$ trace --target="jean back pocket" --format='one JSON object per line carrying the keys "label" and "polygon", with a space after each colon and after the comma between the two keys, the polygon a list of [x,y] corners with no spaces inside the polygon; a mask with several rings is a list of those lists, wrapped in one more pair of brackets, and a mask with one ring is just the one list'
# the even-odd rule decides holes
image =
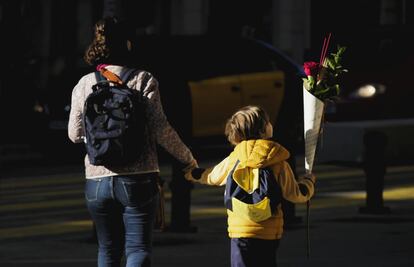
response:
{"label": "jean back pocket", "polygon": [[142,179],[133,179],[121,180],[122,186],[129,206],[133,206],[142,207],[151,202],[158,193],[158,189],[155,180],[151,178],[146,178]]}
{"label": "jean back pocket", "polygon": [[98,199],[98,194],[100,186],[102,179],[87,179],[85,186],[85,196],[86,200],[90,202],[95,201]]}

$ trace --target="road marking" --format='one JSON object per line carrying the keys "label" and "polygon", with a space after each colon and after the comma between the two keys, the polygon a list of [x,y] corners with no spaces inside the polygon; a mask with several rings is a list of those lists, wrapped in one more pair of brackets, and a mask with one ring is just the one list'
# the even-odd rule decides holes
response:
{"label": "road marking", "polygon": [[95,259],[76,259],[70,258],[72,259],[36,259],[16,260],[0,260],[0,264],[24,264],[43,263],[90,263],[98,261]]}
{"label": "road marking", "polygon": [[23,179],[16,178],[10,179],[6,179],[2,181],[0,189],[2,190],[14,190],[24,188],[30,188],[42,186],[52,186],[61,185],[78,184],[83,185],[85,180],[84,178],[71,176],[69,177],[63,177],[60,175],[55,175],[57,176],[52,176],[36,177],[36,179],[27,179],[29,178]]}
{"label": "road marking", "polygon": [[[86,179],[71,175],[51,175],[42,177],[20,179],[16,178],[8,179],[0,184],[0,197],[2,201],[21,201],[17,203],[1,205],[0,210],[5,215],[0,221],[13,225],[13,220],[20,225],[27,224],[22,227],[7,227],[0,229],[0,239],[20,238],[36,236],[45,236],[87,231],[91,230],[92,221],[83,219],[66,221],[58,221],[58,216],[84,213],[86,216],[87,212],[82,187]],[[209,203],[204,206],[191,205],[191,219],[201,219],[226,216],[226,210],[217,200],[222,197],[224,187],[214,187],[197,184],[192,192],[195,202]],[[312,209],[319,209],[364,204],[366,195],[364,191],[326,192],[317,193],[312,201]],[[322,168],[315,168],[316,179],[332,182],[335,189],[339,185],[344,185],[348,182],[354,183],[358,179],[365,180],[365,174],[362,169],[331,166]],[[391,201],[410,200],[414,199],[414,185],[389,188],[384,190],[384,200]],[[414,165],[394,166],[387,168],[386,179],[392,179],[396,176],[410,179],[414,171]],[[165,197],[168,202],[172,194],[166,186],[165,191]],[[297,208],[300,213],[305,209],[305,204],[298,204]],[[46,199],[62,196],[67,199]],[[50,218],[47,223],[41,222],[42,217],[46,219]],[[167,221],[169,214],[167,205],[166,214]],[[32,198],[46,198],[39,201]],[[13,214],[14,211],[22,213]]]}
{"label": "road marking", "polygon": [[217,217],[224,217],[227,213],[226,209],[223,205],[223,207],[201,207],[192,205],[191,207],[192,209],[191,214],[191,218],[195,219]]}
{"label": "road marking", "polygon": [[[24,213],[15,214],[11,215],[2,215],[0,218],[0,222],[6,225],[7,224],[11,225],[15,222],[21,222],[26,224],[28,218],[32,224],[38,224],[39,222],[43,222],[49,218],[49,222],[53,218],[58,218],[59,216],[70,215],[75,215],[88,214],[87,208],[85,204],[85,207],[80,209],[72,208],[64,210],[61,209],[49,211],[48,210],[44,211],[38,211],[30,214]],[[0,227],[1,228],[4,226]]]}
{"label": "road marking", "polygon": [[85,206],[85,200],[83,199],[66,199],[64,200],[50,200],[38,202],[28,203],[11,204],[6,206],[0,206],[0,212],[20,211],[25,210],[31,210],[31,211],[39,209],[44,209],[55,208],[79,206]]}
{"label": "road marking", "polygon": [[23,227],[16,227],[0,229],[0,239],[21,238],[31,237],[36,236],[45,236],[69,233],[88,231],[92,230],[92,222],[89,220],[79,220],[75,221],[68,221],[53,223],[38,225],[29,226]]}
{"label": "road marking", "polygon": [[14,201],[31,201],[31,202],[37,198],[42,198],[53,197],[60,196],[58,197],[73,196],[77,197],[85,195],[84,194],[84,190],[82,189],[62,190],[56,189],[52,189],[53,191],[52,192],[50,188],[45,188],[42,190],[37,190],[33,192],[15,192],[15,194],[10,194],[6,196],[3,195],[0,199],[0,205],[2,205],[6,200],[7,202]]}
{"label": "road marking", "polygon": [[[362,169],[354,168],[353,169],[347,170],[339,169],[335,171],[322,172],[318,172],[316,169],[314,172],[315,176],[316,174],[317,179],[332,179],[340,177],[355,177],[360,176],[365,178],[365,173]],[[387,170],[386,175],[405,173],[410,173],[414,172],[414,165],[409,165],[407,166],[397,166],[387,167]],[[414,179],[414,174],[413,177]]]}
{"label": "road marking", "polygon": [[[386,200],[392,201],[409,200],[414,200],[414,185],[410,185],[412,186],[394,187],[396,188],[387,189],[383,191],[383,199]],[[349,191],[347,192],[325,192],[317,195],[320,195],[318,196],[333,197],[349,199],[356,199],[365,200],[367,192],[363,191]]]}

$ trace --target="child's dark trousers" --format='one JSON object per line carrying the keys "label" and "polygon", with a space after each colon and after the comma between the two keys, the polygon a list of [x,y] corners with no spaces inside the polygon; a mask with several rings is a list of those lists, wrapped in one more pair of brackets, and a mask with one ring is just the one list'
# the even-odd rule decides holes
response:
{"label": "child's dark trousers", "polygon": [[277,267],[276,258],[276,252],[279,245],[279,240],[269,240],[249,238],[231,238],[231,267],[255,267],[259,266],[264,267]]}

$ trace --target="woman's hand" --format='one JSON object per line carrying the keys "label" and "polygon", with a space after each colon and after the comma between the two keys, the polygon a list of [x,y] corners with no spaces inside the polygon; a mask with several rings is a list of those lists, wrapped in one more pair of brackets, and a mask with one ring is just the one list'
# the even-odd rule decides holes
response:
{"label": "woman's hand", "polygon": [[198,168],[199,167],[197,162],[194,158],[193,161],[186,165],[186,166],[181,170],[185,173],[189,172],[195,168]]}

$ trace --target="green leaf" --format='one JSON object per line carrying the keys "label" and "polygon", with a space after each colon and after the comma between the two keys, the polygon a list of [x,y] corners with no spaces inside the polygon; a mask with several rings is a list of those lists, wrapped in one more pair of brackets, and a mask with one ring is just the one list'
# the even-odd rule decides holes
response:
{"label": "green leaf", "polygon": [[318,76],[319,81],[312,77],[304,78],[303,80],[305,88],[314,95],[318,98],[323,101],[329,99],[338,99],[340,92],[340,87],[339,82],[340,76],[349,71],[342,64],[342,58],[346,49],[347,48],[339,45],[338,44],[336,53],[332,53],[327,57],[323,67],[320,72]]}

